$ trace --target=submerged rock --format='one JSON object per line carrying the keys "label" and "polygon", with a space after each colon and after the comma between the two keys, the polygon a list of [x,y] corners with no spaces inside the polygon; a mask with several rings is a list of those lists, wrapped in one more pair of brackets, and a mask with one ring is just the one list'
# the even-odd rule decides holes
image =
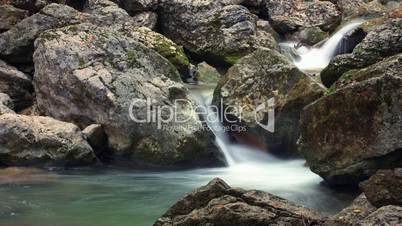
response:
{"label": "submerged rock", "polygon": [[320,225],[321,217],[313,211],[301,206],[276,196],[264,192],[252,190],[248,191],[229,187],[225,182],[220,179],[214,179],[205,186],[198,189],[189,194],[172,206],[162,217],[158,219],[154,226],[189,225],[243,226],[288,225]]}
{"label": "submerged rock", "polygon": [[402,39],[402,18],[398,19],[391,19],[383,24],[378,26],[370,31],[360,44],[356,46],[351,54],[340,55],[334,58],[330,63],[321,73],[321,79],[324,85],[330,87],[333,83],[337,81],[342,74],[350,70],[355,69],[363,68],[373,64],[382,60],[385,58],[402,52],[402,45],[400,44]]}
{"label": "submerged rock", "polygon": [[13,27],[13,26],[28,16],[28,11],[16,8],[11,5],[0,5],[0,33],[4,31],[6,31]]}
{"label": "submerged rock", "polygon": [[375,206],[379,208],[383,206],[391,205],[395,205],[402,206],[402,168],[392,170],[380,170],[375,174],[368,180],[361,183],[360,186],[370,202]]}
{"label": "submerged rock", "polygon": [[306,159],[312,171],[318,174],[331,184],[356,184],[372,175],[379,169],[402,167],[402,126],[401,110],[402,102],[402,77],[395,75],[386,75],[370,79],[341,88],[311,104],[304,109],[301,118],[300,152]]}
{"label": "submerged rock", "polygon": [[[270,151],[276,152],[279,154],[294,154],[296,150],[296,144],[299,134],[299,123],[300,113],[303,107],[314,101],[324,94],[324,88],[312,78],[299,71],[294,64],[289,61],[286,57],[274,50],[264,49],[260,49],[243,58],[231,68],[220,82],[215,95],[215,101],[223,101],[223,105],[235,107],[235,110],[229,107],[227,113],[236,117],[248,126],[250,130],[254,131],[260,139],[266,142]],[[275,132],[269,131],[265,127],[272,124],[268,119],[272,107],[275,109]],[[270,98],[274,98],[275,106],[269,106]]]}
{"label": "submerged rock", "polygon": [[277,48],[273,38],[269,38],[267,32],[264,39],[258,38],[256,25],[257,17],[251,13],[244,6],[236,5],[222,1],[209,0],[205,1],[175,0],[165,0],[160,3],[160,23],[163,33],[168,37],[192,52],[197,55],[214,62],[222,62],[228,64],[233,64],[243,56],[253,51],[260,46],[271,48]]}
{"label": "submerged rock", "polygon": [[59,121],[48,117],[32,116],[26,116],[14,114],[4,114],[0,116],[0,165],[23,166],[75,166],[92,164],[98,162],[91,148],[85,140],[79,128],[72,124]]}
{"label": "submerged rock", "polygon": [[[212,140],[209,134],[203,131],[203,126],[195,111],[194,104],[190,98],[188,91],[181,82],[178,72],[170,62],[152,49],[146,47],[135,39],[113,29],[99,27],[89,24],[82,24],[73,29],[67,27],[46,32],[36,42],[36,50],[34,55],[35,67],[34,83],[37,96],[38,108],[46,114],[65,121],[74,122],[82,127],[95,123],[102,125],[108,137],[108,142],[116,158],[120,158],[133,165],[160,166],[179,166],[186,165],[191,166],[209,164],[216,161],[213,152],[208,148]],[[174,115],[168,110],[175,107],[176,119],[166,120]],[[158,120],[154,119],[152,115],[158,114]],[[160,112],[156,113],[159,108]]]}
{"label": "submerged rock", "polygon": [[44,170],[36,168],[16,167],[7,167],[9,168],[0,169],[0,184],[22,184],[26,185],[39,184],[47,183],[53,181],[56,177],[56,175]]}
{"label": "submerged rock", "polygon": [[31,93],[33,92],[33,88],[32,81],[31,77],[18,70],[18,69],[8,64],[1,60],[0,61],[0,92],[9,95],[14,105],[15,109],[20,110],[32,104],[32,97]]}

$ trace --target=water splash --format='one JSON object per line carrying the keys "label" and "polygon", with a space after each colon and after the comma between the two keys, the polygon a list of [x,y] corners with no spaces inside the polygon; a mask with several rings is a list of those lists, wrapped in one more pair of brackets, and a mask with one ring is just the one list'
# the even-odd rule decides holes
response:
{"label": "water splash", "polygon": [[361,25],[365,21],[361,20],[356,20],[347,24],[342,28],[330,37],[321,47],[315,47],[311,48],[305,47],[301,47],[296,50],[294,47],[297,43],[291,42],[280,43],[282,48],[289,57],[293,60],[295,64],[300,70],[307,71],[319,71],[326,67],[337,52],[340,44],[345,35],[352,31]]}

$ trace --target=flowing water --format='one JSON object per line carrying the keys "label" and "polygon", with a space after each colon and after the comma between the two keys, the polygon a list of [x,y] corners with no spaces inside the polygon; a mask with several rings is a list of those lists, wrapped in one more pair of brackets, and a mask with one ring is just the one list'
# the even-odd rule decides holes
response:
{"label": "flowing water", "polygon": [[[201,169],[182,171],[167,171],[163,172],[108,168],[98,169],[77,169],[65,172],[58,172],[57,176],[47,183],[31,184],[0,184],[0,225],[13,226],[113,226],[149,226],[181,197],[195,188],[204,185],[213,178],[218,177],[222,178],[232,186],[248,189],[256,189],[270,192],[301,204],[325,214],[333,214],[349,204],[355,195],[348,192],[335,191],[321,184],[322,179],[310,171],[303,160],[285,160],[276,158],[246,146],[237,145],[229,143],[225,133],[221,130],[219,122],[207,123],[216,136],[216,143],[225,157],[228,167]],[[299,68],[309,70],[325,67],[334,53],[337,44],[347,32],[356,27],[359,23],[352,23],[343,28],[330,39],[320,49],[312,49],[298,50],[299,59],[294,61]],[[191,87],[192,92],[200,106],[207,107],[211,100],[212,92],[211,87]]]}
{"label": "flowing water", "polygon": [[[303,46],[297,49],[291,54],[289,54],[298,68],[304,71],[319,71],[325,68],[338,51],[337,52],[338,48],[343,48],[339,45],[344,37],[344,36],[358,27],[363,23],[363,20],[356,20],[347,24],[329,38],[322,46],[318,47],[311,47],[311,48]],[[285,42],[280,44],[288,51],[294,47],[298,43],[290,42]]]}

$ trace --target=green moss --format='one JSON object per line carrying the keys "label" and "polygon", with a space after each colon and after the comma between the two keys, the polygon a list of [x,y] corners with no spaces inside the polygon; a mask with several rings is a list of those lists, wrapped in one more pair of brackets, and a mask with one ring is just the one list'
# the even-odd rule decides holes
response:
{"label": "green moss", "polygon": [[137,59],[137,56],[135,52],[133,51],[128,51],[127,54],[127,62],[129,67],[131,68],[138,67],[140,64]]}
{"label": "green moss", "polygon": [[224,55],[223,60],[229,64],[233,65],[237,63],[243,56],[237,55],[228,55],[230,56],[225,56]]}
{"label": "green moss", "polygon": [[81,58],[79,58],[79,68],[84,68],[85,67],[87,63],[85,59]]}

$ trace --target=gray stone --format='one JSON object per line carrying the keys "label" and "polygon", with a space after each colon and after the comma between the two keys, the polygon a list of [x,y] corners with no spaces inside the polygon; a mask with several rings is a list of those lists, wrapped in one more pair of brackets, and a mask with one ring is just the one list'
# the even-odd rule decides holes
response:
{"label": "gray stone", "polygon": [[75,166],[92,164],[98,162],[91,148],[84,138],[79,128],[72,124],[59,121],[48,117],[32,116],[26,116],[14,114],[4,114],[0,116],[0,162],[2,165],[21,166]]}
{"label": "gray stone", "polygon": [[301,116],[301,134],[299,142],[300,152],[306,159],[312,171],[316,173],[332,184],[350,184],[355,185],[374,174],[379,169],[387,169],[395,167],[402,167],[402,126],[401,110],[402,102],[402,77],[395,75],[384,75],[346,86],[331,93],[311,104],[304,109]]}
{"label": "gray stone", "polygon": [[[37,96],[38,108],[45,113],[63,121],[74,122],[82,127],[92,124],[101,124],[107,134],[109,145],[115,156],[123,159],[133,165],[159,166],[157,167],[184,165],[194,166],[209,163],[216,161],[213,152],[208,148],[212,141],[211,136],[203,131],[203,126],[194,109],[194,102],[190,99],[188,91],[181,82],[178,72],[171,63],[156,52],[146,47],[127,35],[109,28],[96,26],[89,24],[81,24],[73,29],[66,27],[44,33],[36,42],[36,50],[34,55],[35,69],[34,83]],[[147,104],[149,98],[154,110],[163,107],[173,107],[176,100],[185,99],[177,105],[176,114],[179,120],[188,119],[184,122],[170,121],[161,123],[159,127],[155,120],[149,123],[136,121],[130,116],[129,111],[138,119],[145,120],[149,113]],[[165,109],[158,114],[165,119],[170,116],[170,112]]]}
{"label": "gray stone", "polygon": [[380,170],[375,174],[368,180],[361,183],[360,186],[370,202],[375,206],[379,208],[383,206],[392,205],[402,206],[402,168],[392,170]]}
{"label": "gray stone", "polygon": [[271,48],[276,48],[276,43],[272,42],[273,38],[260,39],[257,35],[256,23],[257,17],[251,13],[245,7],[238,5],[230,5],[230,3],[212,0],[203,1],[199,0],[192,1],[188,0],[163,0],[160,4],[159,20],[163,33],[168,37],[197,55],[202,56],[214,63],[221,62],[219,63],[233,64],[243,56],[253,51],[259,46],[263,46]]}
{"label": "gray stone", "polygon": [[16,24],[28,16],[28,11],[16,8],[11,5],[0,5],[0,32],[9,30],[11,28]]}
{"label": "gray stone", "polygon": [[154,226],[191,225],[247,226],[284,225],[312,225],[321,223],[321,217],[313,211],[281,198],[264,192],[252,190],[248,191],[231,188],[223,181],[219,179],[214,179],[209,184],[194,191],[186,196],[171,207],[162,217],[158,219]]}
{"label": "gray stone", "polygon": [[14,104],[14,107],[18,110],[20,110],[32,104],[32,97],[31,93],[33,92],[33,87],[31,78],[14,67],[0,60],[0,92],[3,93],[8,94],[11,98]]}

